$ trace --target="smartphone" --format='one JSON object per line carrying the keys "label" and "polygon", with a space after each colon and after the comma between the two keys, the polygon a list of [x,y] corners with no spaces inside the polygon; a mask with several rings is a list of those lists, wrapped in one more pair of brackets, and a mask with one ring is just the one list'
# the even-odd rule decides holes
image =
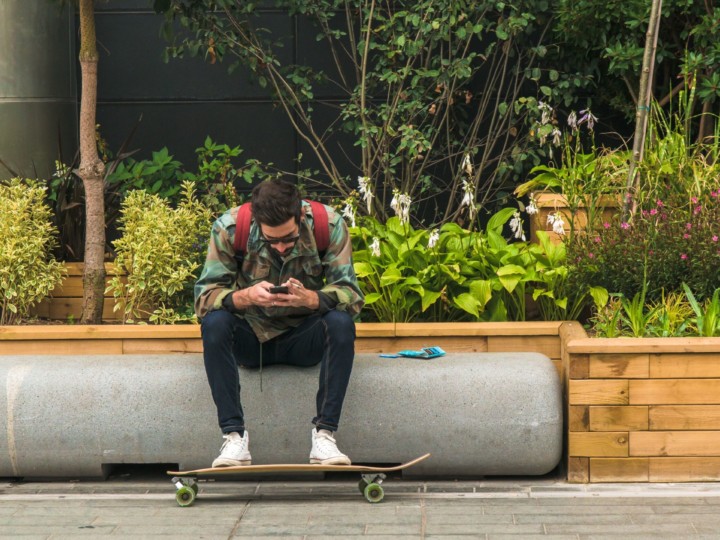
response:
{"label": "smartphone", "polygon": [[289,290],[287,286],[272,286],[268,291],[272,294],[288,294]]}

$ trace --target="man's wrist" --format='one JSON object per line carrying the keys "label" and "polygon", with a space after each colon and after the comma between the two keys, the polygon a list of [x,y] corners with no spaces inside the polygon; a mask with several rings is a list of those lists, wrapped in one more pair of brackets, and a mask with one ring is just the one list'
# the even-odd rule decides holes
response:
{"label": "man's wrist", "polygon": [[318,310],[320,306],[320,302],[319,295],[317,291],[312,291],[313,295],[312,293],[309,303],[308,308],[312,310]]}

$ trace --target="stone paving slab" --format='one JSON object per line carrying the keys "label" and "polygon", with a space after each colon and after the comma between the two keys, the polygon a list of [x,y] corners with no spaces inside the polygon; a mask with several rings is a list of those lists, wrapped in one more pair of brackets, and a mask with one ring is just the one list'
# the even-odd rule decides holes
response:
{"label": "stone paving slab", "polygon": [[220,539],[240,538],[357,539],[361,538],[426,539],[473,538],[531,540],[535,538],[564,540],[690,538],[720,539],[720,484],[666,485],[666,492],[645,484],[585,486],[566,486],[559,482],[546,483],[518,482],[420,482],[388,481],[385,488],[386,497],[382,504],[370,505],[358,494],[355,479],[317,482],[203,482],[196,505],[181,509],[175,504],[173,486],[163,477],[135,482],[132,478],[104,482],[0,483],[0,539],[11,538],[54,540],[64,538],[151,538],[178,537]]}

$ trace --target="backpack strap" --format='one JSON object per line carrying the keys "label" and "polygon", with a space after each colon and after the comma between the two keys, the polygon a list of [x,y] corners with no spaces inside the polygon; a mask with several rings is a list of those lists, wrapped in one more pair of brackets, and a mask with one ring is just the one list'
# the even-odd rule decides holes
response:
{"label": "backpack strap", "polygon": [[[252,216],[251,203],[248,202],[241,205],[238,209],[234,242],[235,259],[241,263],[247,250],[247,245],[249,237]],[[314,222],[313,230],[316,244],[320,257],[323,257],[329,245],[329,223],[327,211],[325,207],[322,203],[316,201],[306,200],[311,206]]]}
{"label": "backpack strap", "polygon": [[316,245],[321,258],[323,257],[330,243],[329,236],[329,227],[327,210],[323,204],[317,201],[307,200],[311,207],[314,221],[314,233]]}
{"label": "backpack strap", "polygon": [[252,213],[251,210],[251,203],[248,202],[241,205],[238,210],[236,224],[234,243],[235,258],[240,262],[243,260],[246,250],[249,236]]}

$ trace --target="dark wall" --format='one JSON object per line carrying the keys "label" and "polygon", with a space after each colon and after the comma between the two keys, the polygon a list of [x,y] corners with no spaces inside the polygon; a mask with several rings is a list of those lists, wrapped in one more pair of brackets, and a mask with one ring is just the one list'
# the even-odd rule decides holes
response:
{"label": "dark wall", "polygon": [[[148,158],[152,151],[166,146],[177,159],[188,165],[195,164],[194,149],[201,146],[207,134],[217,142],[244,148],[243,158],[254,158],[273,163],[284,169],[292,169],[298,143],[294,133],[283,111],[273,106],[266,92],[251,83],[243,73],[227,74],[227,65],[219,63],[213,65],[197,58],[173,60],[166,64],[160,57],[167,42],[158,35],[163,18],[153,12],[147,0],[128,0],[96,4],[96,20],[99,54],[98,121],[111,149],[116,151],[131,132],[138,120],[142,118],[129,147],[141,149],[134,157]],[[291,18],[280,12],[268,11],[262,15],[262,23],[279,34],[292,36],[294,32]]]}

